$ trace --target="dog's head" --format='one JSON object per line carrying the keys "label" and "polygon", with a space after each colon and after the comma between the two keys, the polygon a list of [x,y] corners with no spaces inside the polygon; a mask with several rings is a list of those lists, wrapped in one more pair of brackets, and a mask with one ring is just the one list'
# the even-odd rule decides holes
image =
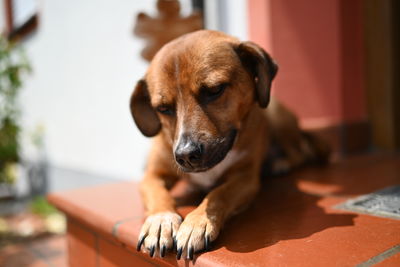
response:
{"label": "dog's head", "polygon": [[233,145],[237,134],[241,127],[242,121],[256,102],[264,109],[269,103],[271,82],[277,71],[277,66],[266,52],[257,45],[251,42],[240,42],[234,38],[215,31],[198,31],[181,37],[165,45],[156,55],[152,61],[145,77],[137,83],[131,98],[130,106],[133,117],[140,131],[146,136],[156,136],[160,131],[171,145],[177,165],[185,172],[195,172],[206,171],[222,161]]}

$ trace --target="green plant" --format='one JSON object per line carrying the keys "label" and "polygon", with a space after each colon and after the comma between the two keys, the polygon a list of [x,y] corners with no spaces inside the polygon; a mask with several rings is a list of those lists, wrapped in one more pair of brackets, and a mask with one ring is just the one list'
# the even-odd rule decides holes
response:
{"label": "green plant", "polygon": [[43,216],[47,216],[58,212],[58,211],[55,207],[48,203],[46,199],[42,196],[38,196],[33,199],[30,206],[32,212],[39,215]]}
{"label": "green plant", "polygon": [[20,125],[18,124],[19,108],[17,101],[17,97],[22,85],[22,80],[24,73],[30,72],[30,67],[24,54],[20,48],[8,41],[5,37],[0,35],[0,183],[13,181],[15,178],[10,176],[14,173],[9,171],[10,165],[14,165],[19,159],[19,146],[18,137],[20,130]]}

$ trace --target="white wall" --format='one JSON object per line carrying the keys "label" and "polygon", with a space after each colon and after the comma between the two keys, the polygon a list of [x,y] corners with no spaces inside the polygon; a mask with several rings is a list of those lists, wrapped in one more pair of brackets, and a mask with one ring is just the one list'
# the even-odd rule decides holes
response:
{"label": "white wall", "polygon": [[[23,124],[27,132],[32,131],[39,123],[45,126],[45,140],[48,158],[52,165],[123,179],[139,179],[142,173],[150,141],[141,135],[132,121],[128,107],[128,101],[135,82],[144,74],[147,64],[139,55],[144,43],[133,36],[132,31],[135,16],[140,11],[155,13],[155,0],[138,1],[88,0],[82,1],[42,0],[40,10],[40,24],[37,32],[23,43],[35,72],[27,79],[21,98],[23,109]],[[247,35],[245,0],[235,0],[228,8],[234,12],[228,16],[228,32],[245,39]],[[184,14],[190,12],[190,0],[182,1]]]}
{"label": "white wall", "polygon": [[51,164],[65,168],[75,169],[98,174],[124,178],[140,177],[149,145],[149,140],[141,135],[133,123],[128,108],[128,101],[135,82],[144,74],[147,64],[139,55],[144,43],[133,36],[132,31],[135,16],[138,11],[146,11],[155,12],[155,1],[128,1],[94,0],[77,1],[47,0],[42,1],[39,30],[24,44],[34,72],[27,81],[21,99],[25,129],[33,129],[38,124],[45,125],[45,139],[48,157]]}
{"label": "white wall", "polygon": [[222,31],[239,38],[239,39],[246,40],[248,39],[248,33],[247,2],[249,0],[205,0],[206,18],[206,28],[216,30]]}
{"label": "white wall", "polygon": [[1,1],[0,6],[0,33],[4,31],[5,29],[5,12],[4,1]]}

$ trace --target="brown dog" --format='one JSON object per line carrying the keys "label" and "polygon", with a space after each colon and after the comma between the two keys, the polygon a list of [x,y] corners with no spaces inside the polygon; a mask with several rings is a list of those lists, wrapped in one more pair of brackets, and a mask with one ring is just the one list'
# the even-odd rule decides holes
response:
{"label": "brown dog", "polygon": [[[152,61],[144,79],[139,81],[131,98],[131,109],[134,120],[143,134],[147,136],[155,136],[144,177],[140,187],[142,196],[148,216],[142,227],[139,237],[138,251],[143,245],[152,257],[157,249],[162,257],[176,243],[178,260],[183,252],[188,258],[193,259],[193,253],[208,248],[210,243],[216,239],[225,221],[230,217],[248,205],[255,198],[260,186],[260,172],[272,139],[276,141],[284,150],[286,157],[276,167],[293,168],[311,159],[326,158],[328,154],[328,148],[317,139],[300,131],[296,117],[275,100],[270,98],[271,83],[277,72],[277,66],[268,54],[257,45],[251,42],[243,42],[219,32],[203,30],[185,35],[165,45],[157,54]],[[176,213],[175,202],[168,191],[179,179],[186,179],[192,183],[208,189],[208,193],[200,205],[183,219]]]}

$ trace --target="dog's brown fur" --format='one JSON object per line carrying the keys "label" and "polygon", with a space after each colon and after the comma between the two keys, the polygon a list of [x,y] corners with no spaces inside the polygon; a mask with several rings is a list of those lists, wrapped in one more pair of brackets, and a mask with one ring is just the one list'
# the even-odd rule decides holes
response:
{"label": "dog's brown fur", "polygon": [[[144,243],[144,247],[152,256],[158,250],[163,257],[167,248],[172,248],[175,238],[179,259],[182,253],[193,259],[193,253],[207,248],[210,242],[216,239],[225,221],[231,216],[248,205],[254,198],[260,187],[260,171],[272,139],[279,143],[287,157],[279,162],[278,167],[291,168],[298,166],[311,159],[327,158],[328,152],[326,145],[314,137],[303,134],[300,130],[295,116],[274,99],[269,98],[271,82],[277,71],[277,66],[267,53],[255,43],[243,42],[219,32],[211,31],[199,31],[181,37],[165,45],[154,58],[143,80],[138,82],[131,99],[131,109],[135,122],[145,136],[155,136],[144,177],[140,187],[141,192],[148,216],[142,227],[138,244],[138,250]],[[176,213],[175,202],[168,191],[179,179],[187,179],[193,183],[208,189],[209,192],[199,206],[183,219]],[[199,152],[193,157],[189,157],[188,147]],[[263,109],[269,104],[268,110]]]}

